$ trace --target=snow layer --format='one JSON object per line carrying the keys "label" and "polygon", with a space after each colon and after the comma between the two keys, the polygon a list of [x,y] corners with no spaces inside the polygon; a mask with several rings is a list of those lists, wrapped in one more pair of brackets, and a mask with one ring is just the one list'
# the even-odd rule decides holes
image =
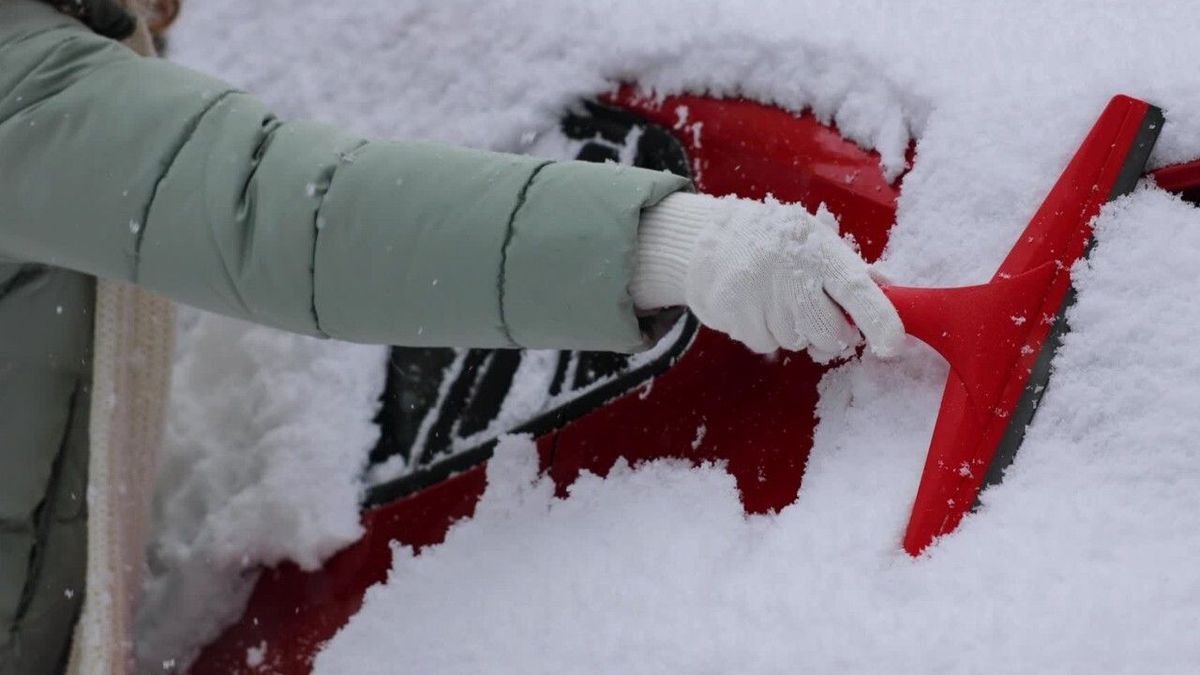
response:
{"label": "snow layer", "polygon": [[[920,470],[945,370],[940,360],[918,344],[893,363],[868,359],[841,367],[823,382],[821,421],[798,503],[774,516],[744,518],[732,482],[721,470],[659,463],[578,482],[570,499],[558,502],[531,473],[531,453],[519,440],[506,443],[477,516],[418,558],[399,550],[389,584],[371,590],[366,607],[320,656],[319,673],[394,672],[398,653],[413,672],[1194,672],[1200,664],[1200,447],[1200,359],[1192,345],[1200,324],[1199,211],[1150,188],[1106,209],[1091,264],[1078,268],[1079,299],[1051,387],[1006,482],[986,493],[983,508],[920,560],[907,559],[897,545]],[[909,136],[917,138],[919,161],[907,176],[884,272],[905,284],[976,282],[990,275],[1108,97],[1121,90],[1164,106],[1168,122],[1152,162],[1159,164],[1200,156],[1199,6],[1191,2],[834,2],[823,0],[706,3],[628,0],[594,3],[528,0],[333,3],[314,0],[191,0],[175,37],[176,58],[259,92],[286,114],[312,116],[379,136],[426,138],[511,150],[533,145],[567,105],[626,79],[666,92],[739,93],[794,109],[810,107],[864,145],[880,149],[886,169],[899,172]]]}
{"label": "snow layer", "polygon": [[[444,545],[417,555],[398,547],[389,582],[369,590],[364,608],[318,658],[315,673],[395,674],[395,656],[401,653],[409,673],[495,673],[1068,672],[1194,672],[1200,649],[1193,637],[1197,618],[1195,572],[1186,565],[1163,565],[1162,557],[1183,562],[1195,546],[1178,541],[1178,529],[1200,527],[1195,489],[1184,515],[1160,501],[1141,509],[1110,499],[1099,474],[1130,475],[1115,458],[1097,461],[1088,449],[1058,456],[1056,469],[1085,460],[1088,465],[1065,482],[1017,488],[1034,503],[987,513],[993,526],[965,531],[927,559],[911,560],[895,546],[915,481],[882,480],[846,469],[878,459],[824,443],[799,503],[775,516],[744,517],[733,480],[719,468],[656,462],[634,470],[618,467],[605,481],[586,475],[573,486],[569,500],[554,499],[550,481],[536,479],[536,452],[526,439],[503,443],[489,469],[489,486],[474,519],[454,527]],[[875,415],[882,398],[878,383],[845,371],[830,384],[833,407],[843,408],[847,397],[863,396],[863,406],[837,415],[837,432]],[[1114,536],[1164,517],[1149,547],[1115,544]],[[913,475],[922,458],[911,455],[887,460],[883,475]],[[1140,508],[1159,484],[1123,491]],[[1172,458],[1195,479],[1198,455]],[[928,431],[918,422],[894,430],[906,436]],[[937,401],[924,395],[911,402],[908,413]],[[936,372],[908,372],[903,375],[932,383]],[[1060,488],[1080,491],[1064,507]]]}
{"label": "snow layer", "polygon": [[148,550],[148,574],[137,619],[137,652],[143,671],[160,672],[164,662],[186,663],[193,652],[239,614],[261,566],[292,559],[309,570],[362,533],[357,513],[366,454],[379,436],[373,419],[383,386],[385,350],[292,335],[193,310],[182,311],[169,412],[155,504],[156,529]]}

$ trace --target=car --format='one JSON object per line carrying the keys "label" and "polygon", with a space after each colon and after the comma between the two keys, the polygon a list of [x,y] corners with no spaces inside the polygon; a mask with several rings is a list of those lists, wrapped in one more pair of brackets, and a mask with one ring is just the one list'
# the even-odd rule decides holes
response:
{"label": "car", "polygon": [[[362,506],[363,537],[312,573],[287,563],[263,573],[242,617],[202,652],[189,671],[195,675],[249,672],[308,673],[317,650],[359,609],[366,588],[387,578],[393,541],[418,549],[441,542],[451,524],[470,516],[486,484],[485,465],[498,439],[504,434],[529,434],[535,438],[542,471],[553,479],[560,496],[583,471],[604,475],[620,460],[636,462],[666,457],[723,464],[735,478],[747,513],[778,512],[797,498],[814,435],[819,381],[834,364],[819,364],[800,353],[762,357],[682,313],[672,331],[648,352],[631,356],[606,353],[392,348],[381,416],[382,439],[371,455],[375,479]],[[825,204],[868,261],[877,259],[886,247],[904,177],[886,178],[877,154],[861,148],[809,112],[797,114],[753,100],[692,95],[652,96],[628,84],[565,114],[555,137],[580,160],[620,162],[686,175],[705,193],[800,203],[812,211]],[[1193,200],[1200,199],[1200,161],[1155,171],[1159,185]],[[254,666],[247,665],[246,654],[264,643],[275,646]],[[909,147],[909,167],[915,160],[915,148]]]}

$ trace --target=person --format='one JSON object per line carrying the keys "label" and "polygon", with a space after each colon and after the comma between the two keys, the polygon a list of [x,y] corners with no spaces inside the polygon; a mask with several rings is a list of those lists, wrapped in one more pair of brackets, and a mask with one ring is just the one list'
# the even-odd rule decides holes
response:
{"label": "person", "polygon": [[823,359],[854,349],[861,332],[876,354],[891,355],[904,335],[900,320],[858,256],[826,221],[798,208],[693,194],[687,180],[665,173],[577,162],[560,162],[423,143],[370,142],[317,123],[278,120],[262,103],[222,82],[150,56],[154,40],[179,8],[174,2],[133,8],[115,0],[0,0],[0,634],[0,673],[125,672],[130,604],[136,593],[145,515],[127,503],[145,503],[160,430],[172,329],[169,307],[157,296],[290,331],[357,342],[419,346],[586,349],[630,352],[647,348],[664,328],[665,308],[682,307],[758,352],[808,349]]}

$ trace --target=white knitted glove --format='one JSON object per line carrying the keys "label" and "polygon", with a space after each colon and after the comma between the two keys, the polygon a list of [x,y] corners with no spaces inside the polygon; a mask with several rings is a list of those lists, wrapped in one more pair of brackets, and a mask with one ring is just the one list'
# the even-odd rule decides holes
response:
{"label": "white knitted glove", "polygon": [[807,349],[820,362],[846,354],[860,342],[859,333],[845,315],[861,330],[873,352],[883,357],[896,353],[905,332],[897,312],[868,273],[868,266],[838,234],[838,224],[824,208],[815,216],[797,206],[677,192],[643,213],[639,229],[636,265],[630,289],[637,308],[645,310],[686,304],[703,324],[730,335],[758,353]]}

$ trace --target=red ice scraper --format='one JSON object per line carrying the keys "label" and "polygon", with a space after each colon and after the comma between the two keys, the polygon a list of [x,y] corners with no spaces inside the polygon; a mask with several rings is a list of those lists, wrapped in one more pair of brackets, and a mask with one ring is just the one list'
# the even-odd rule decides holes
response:
{"label": "red ice scraper", "polygon": [[1131,191],[1141,175],[1164,118],[1158,108],[1125,95],[1112,99],[990,282],[978,286],[936,289],[891,287],[884,290],[900,312],[908,332],[933,347],[949,362],[950,370],[923,473],[903,543],[906,551],[916,556],[937,537],[952,531],[975,504],[984,485],[997,482],[1019,448],[1051,373],[1050,363],[1067,327],[1065,311],[1074,302],[1069,273],[1073,264],[1088,254],[1092,238],[1092,222],[1104,203]]}

